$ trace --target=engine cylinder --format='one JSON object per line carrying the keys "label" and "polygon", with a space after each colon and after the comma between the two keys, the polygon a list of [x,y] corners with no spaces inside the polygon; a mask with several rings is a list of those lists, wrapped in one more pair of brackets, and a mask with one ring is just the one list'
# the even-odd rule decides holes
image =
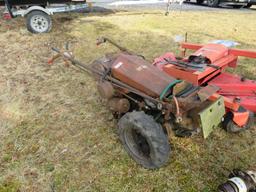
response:
{"label": "engine cylinder", "polygon": [[128,99],[124,98],[113,98],[108,101],[108,105],[111,111],[117,112],[120,113],[125,113],[129,111],[130,107],[130,103]]}
{"label": "engine cylinder", "polygon": [[114,92],[115,92],[113,87],[111,83],[107,81],[102,82],[98,83],[98,89],[99,93],[101,96],[102,97],[108,99],[112,98],[114,96]]}

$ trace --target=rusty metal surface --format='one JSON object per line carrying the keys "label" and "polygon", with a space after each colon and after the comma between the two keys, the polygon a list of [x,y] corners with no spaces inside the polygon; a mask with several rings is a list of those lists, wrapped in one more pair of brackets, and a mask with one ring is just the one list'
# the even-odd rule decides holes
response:
{"label": "rusty metal surface", "polygon": [[197,94],[200,99],[201,102],[202,100],[202,102],[206,100],[220,89],[219,87],[213,85],[209,85],[205,87],[203,87],[199,90]]}
{"label": "rusty metal surface", "polygon": [[130,107],[130,101],[129,103],[128,99],[124,98],[113,98],[108,101],[108,105],[111,111],[122,113],[125,113],[129,111]]}
{"label": "rusty metal surface", "polygon": [[185,81],[182,81],[182,82],[175,85],[173,89],[173,95],[176,95],[185,89],[190,85],[191,85],[191,84]]}
{"label": "rusty metal surface", "polygon": [[[115,55],[113,54],[106,54],[105,56],[94,61],[89,65],[89,67],[103,74],[107,72],[110,69],[114,59],[115,59]],[[96,73],[91,72],[96,80],[99,80],[102,76]]]}
{"label": "rusty metal surface", "polygon": [[112,66],[112,71],[113,77],[114,77],[134,88],[139,90],[150,96],[154,97],[158,97],[165,88],[167,86],[172,82],[176,80],[165,73],[161,71],[140,57],[138,56],[128,55],[124,54],[120,54],[115,61]]}
{"label": "rusty metal surface", "polygon": [[99,93],[101,96],[102,97],[108,99],[112,98],[114,96],[114,92],[115,92],[113,87],[111,83],[107,81],[103,81],[105,82],[99,82],[98,85],[98,89]]}
{"label": "rusty metal surface", "polygon": [[198,106],[202,105],[202,102],[198,99],[197,92],[195,92],[190,95],[184,98],[177,98],[181,112],[182,113],[184,113],[196,107],[200,107]]}
{"label": "rusty metal surface", "polygon": [[[95,74],[101,78],[97,79],[100,80],[98,88],[101,96],[109,100],[114,97],[120,97],[127,96],[127,94],[131,93],[144,99],[147,99],[152,102],[157,106],[157,109],[163,112],[164,118],[167,122],[169,120],[172,113],[175,117],[177,122],[182,121],[182,116],[192,108],[200,106],[203,103],[198,99],[197,92],[191,94],[186,98],[168,99],[160,100],[159,97],[165,88],[177,80],[149,63],[139,56],[126,54],[122,53],[117,55],[113,55],[95,63],[95,66],[89,66],[73,58],[70,54],[57,50],[55,51],[63,56],[66,59],[70,60],[72,65],[76,66],[83,71],[91,74]],[[111,103],[111,109],[117,112],[122,112],[127,110],[128,106],[127,102],[121,103],[113,100]],[[142,101],[135,102],[142,111],[145,107],[145,103]],[[182,87],[177,87],[177,91],[183,88],[183,85],[178,85]]]}

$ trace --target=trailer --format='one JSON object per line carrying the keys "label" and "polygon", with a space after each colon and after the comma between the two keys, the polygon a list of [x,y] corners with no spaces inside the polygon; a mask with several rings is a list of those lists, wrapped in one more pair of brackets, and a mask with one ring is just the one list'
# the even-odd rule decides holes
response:
{"label": "trailer", "polygon": [[26,26],[28,30],[32,33],[46,33],[50,31],[52,27],[52,20],[51,15],[58,13],[70,12],[75,11],[82,10],[87,8],[92,5],[84,0],[37,0],[33,1],[29,0],[25,0],[21,1],[17,0],[0,0],[0,6],[5,6],[4,19],[10,19],[21,16],[26,18]]}

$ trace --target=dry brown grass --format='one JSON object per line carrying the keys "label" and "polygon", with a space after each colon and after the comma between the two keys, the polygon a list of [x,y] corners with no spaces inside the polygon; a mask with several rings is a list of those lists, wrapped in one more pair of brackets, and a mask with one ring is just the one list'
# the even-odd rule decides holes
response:
{"label": "dry brown grass", "polygon": [[[146,170],[134,163],[128,156],[119,142],[116,133],[116,125],[96,90],[94,81],[88,76],[72,68],[64,68],[60,59],[54,66],[47,66],[47,59],[51,56],[50,46],[62,47],[66,41],[71,41],[75,54],[80,59],[88,63],[109,51],[116,51],[112,47],[105,45],[99,48],[95,47],[95,39],[103,35],[111,37],[126,46],[142,54],[151,59],[167,51],[178,49],[172,39],[174,35],[189,32],[189,41],[203,43],[215,39],[232,39],[241,43],[240,48],[256,48],[256,26],[255,19],[256,13],[250,12],[185,12],[172,14],[168,17],[164,17],[162,13],[157,11],[143,12],[145,14],[130,12],[107,15],[90,15],[86,17],[79,15],[73,15],[70,21],[66,15],[54,16],[54,29],[51,33],[42,35],[33,35],[28,33],[23,26],[23,20],[19,19],[9,22],[0,21],[0,150],[0,191],[184,191],[188,192],[197,191],[213,191],[219,183],[223,181],[229,170],[236,167],[247,168],[256,164],[255,141],[255,130],[245,132],[238,135],[229,135],[219,128],[208,140],[203,140],[200,136],[188,139],[172,138],[172,156],[168,165],[158,170],[152,171]],[[235,72],[242,73],[251,78],[255,78],[256,71],[255,62],[243,59],[241,65]]]}

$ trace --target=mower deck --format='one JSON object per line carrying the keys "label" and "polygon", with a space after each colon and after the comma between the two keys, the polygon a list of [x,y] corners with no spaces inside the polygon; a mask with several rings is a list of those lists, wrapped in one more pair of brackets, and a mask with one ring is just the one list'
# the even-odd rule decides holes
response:
{"label": "mower deck", "polygon": [[214,85],[219,87],[220,89],[218,92],[219,94],[237,101],[244,107],[249,110],[253,112],[256,112],[256,81],[246,79],[242,78],[239,76],[227,73],[222,73],[216,78],[215,78],[208,82],[209,85]]}
{"label": "mower deck", "polygon": [[[216,92],[209,97],[209,100],[215,101],[221,96],[223,96],[226,109],[226,113],[231,112],[233,121],[240,127],[245,127],[249,120],[250,111],[256,113],[256,81],[251,80],[232,74],[225,72],[226,67],[230,67],[235,68],[237,65],[238,57],[241,56],[252,58],[256,58],[256,52],[236,49],[231,49],[221,44],[213,44],[201,45],[185,43],[182,43],[183,53],[184,58],[180,59],[176,58],[173,53],[167,53],[156,59],[153,64],[171,76],[179,79],[187,81],[196,86],[204,87],[210,85],[219,88]],[[187,49],[197,50],[194,53],[187,57],[185,55]]]}

